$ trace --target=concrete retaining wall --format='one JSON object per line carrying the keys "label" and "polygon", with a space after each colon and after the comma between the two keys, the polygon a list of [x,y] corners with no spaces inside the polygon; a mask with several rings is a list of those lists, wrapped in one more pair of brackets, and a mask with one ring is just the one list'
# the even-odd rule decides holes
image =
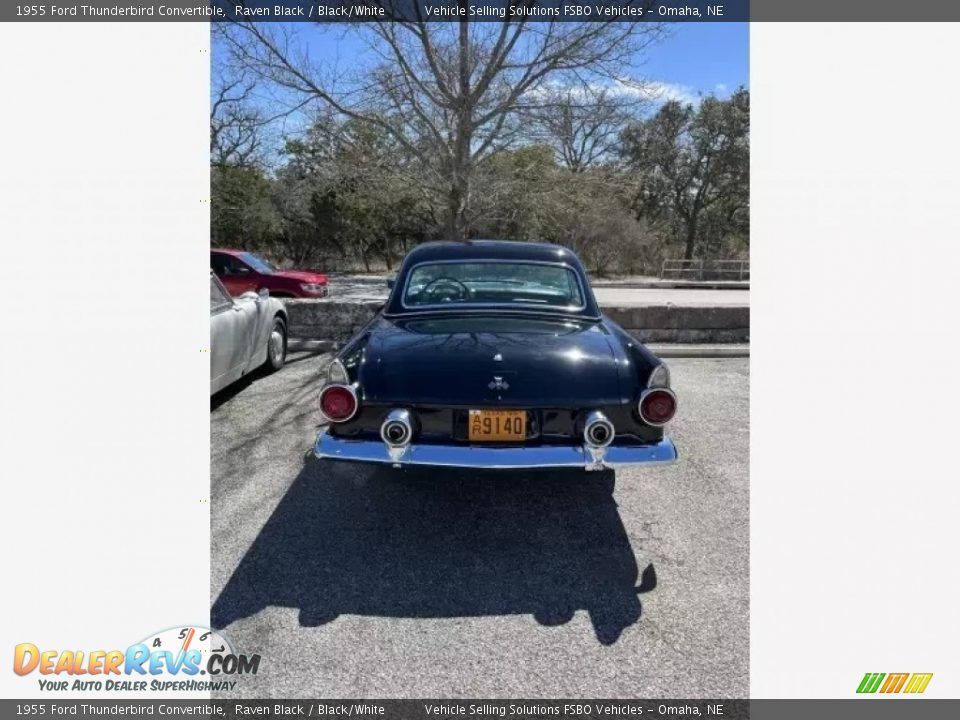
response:
{"label": "concrete retaining wall", "polygon": [[296,338],[331,340],[338,342],[346,341],[361,327],[366,324],[383,305],[383,301],[348,301],[329,299],[313,300],[283,299],[287,308],[289,317],[289,336]]}
{"label": "concrete retaining wall", "polygon": [[[651,306],[609,307],[601,308],[609,317],[643,342],[678,343],[744,343],[749,341],[749,308],[742,306],[708,306],[649,305]],[[285,300],[290,320],[290,336],[294,338],[326,340],[337,342],[346,341],[361,327],[368,322],[382,305],[381,301],[351,301],[325,299],[321,300]]]}
{"label": "concrete retaining wall", "polygon": [[706,306],[652,305],[624,307],[602,307],[603,312],[615,322],[643,342],[684,343],[749,343],[749,306]]}

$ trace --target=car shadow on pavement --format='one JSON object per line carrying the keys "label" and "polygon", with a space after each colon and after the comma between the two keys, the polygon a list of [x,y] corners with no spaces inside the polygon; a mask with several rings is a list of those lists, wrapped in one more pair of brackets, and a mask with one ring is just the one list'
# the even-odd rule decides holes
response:
{"label": "car shadow on pavement", "polygon": [[210,408],[211,412],[216,410],[222,405],[230,400],[247,388],[257,380],[265,375],[261,368],[257,368],[216,393],[210,396]]}
{"label": "car shadow on pavement", "polygon": [[[214,411],[249,387],[257,381],[268,377],[273,373],[264,366],[262,366],[251,371],[231,384],[210,396],[210,411]],[[309,360],[328,353],[324,351],[301,351],[294,353],[290,353],[286,356],[284,368],[305,360]],[[307,380],[314,384],[316,379],[312,377]],[[275,372],[284,372],[282,369]]]}
{"label": "car shadow on pavement", "polygon": [[613,496],[614,472],[585,473],[577,469],[504,473],[443,469],[372,467],[309,459],[245,555],[211,609],[212,625],[220,629],[271,606],[299,608],[301,626],[319,626],[345,614],[408,618],[429,618],[531,614],[544,626],[568,623],[576,610],[587,609],[599,642],[611,645],[642,613],[638,595],[657,586],[654,568],[648,565],[638,583],[638,567]]}

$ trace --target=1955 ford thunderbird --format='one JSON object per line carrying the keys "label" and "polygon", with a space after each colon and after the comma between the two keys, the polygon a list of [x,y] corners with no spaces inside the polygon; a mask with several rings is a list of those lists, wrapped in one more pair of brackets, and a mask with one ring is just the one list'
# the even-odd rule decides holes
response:
{"label": "1955 ford thunderbird", "polygon": [[667,365],[600,311],[580,260],[567,249],[545,243],[481,241],[428,243],[413,249],[403,261],[385,307],[341,349],[330,366],[319,399],[321,416],[327,424],[316,440],[315,455],[320,458],[393,464],[487,468],[576,467],[592,470],[618,464],[662,464],[676,461],[676,448],[663,431],[678,406]]}

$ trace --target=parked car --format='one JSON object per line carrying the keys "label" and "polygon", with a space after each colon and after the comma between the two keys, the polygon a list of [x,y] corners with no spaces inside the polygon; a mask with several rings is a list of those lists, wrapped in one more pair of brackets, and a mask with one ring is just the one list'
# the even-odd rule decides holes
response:
{"label": "parked car", "polygon": [[253,253],[241,250],[225,249],[211,249],[211,267],[213,271],[232,295],[237,296],[249,291],[258,292],[262,289],[267,289],[272,296],[278,298],[320,298],[328,296],[328,281],[325,275],[309,271],[293,270],[280,270],[264,259]]}
{"label": "parked car", "polygon": [[677,451],[663,429],[675,414],[677,402],[667,366],[643,345],[601,313],[581,263],[571,251],[549,244],[495,241],[429,243],[415,248],[404,258],[385,307],[342,348],[330,366],[319,399],[321,416],[328,424],[316,439],[315,455],[321,458],[399,464],[505,468],[556,466],[578,466],[590,470],[623,463],[674,463]]}
{"label": "parked car", "polygon": [[284,365],[286,355],[288,318],[283,302],[271,297],[265,288],[258,293],[250,291],[233,298],[212,271],[210,277],[210,337],[211,395],[263,365],[272,372],[279,369]]}

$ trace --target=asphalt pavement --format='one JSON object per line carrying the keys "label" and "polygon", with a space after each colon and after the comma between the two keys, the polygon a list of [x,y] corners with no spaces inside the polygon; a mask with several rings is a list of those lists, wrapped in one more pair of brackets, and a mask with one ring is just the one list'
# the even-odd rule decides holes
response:
{"label": "asphalt pavement", "polygon": [[748,358],[670,360],[680,411],[670,430],[681,455],[676,466],[601,472],[490,472],[380,468],[316,460],[308,455],[320,423],[315,405],[321,372],[330,356],[300,353],[279,372],[240,383],[211,399],[211,624],[222,629],[238,651],[262,655],[259,674],[238,677],[234,696],[322,698],[745,697],[749,689]]}

